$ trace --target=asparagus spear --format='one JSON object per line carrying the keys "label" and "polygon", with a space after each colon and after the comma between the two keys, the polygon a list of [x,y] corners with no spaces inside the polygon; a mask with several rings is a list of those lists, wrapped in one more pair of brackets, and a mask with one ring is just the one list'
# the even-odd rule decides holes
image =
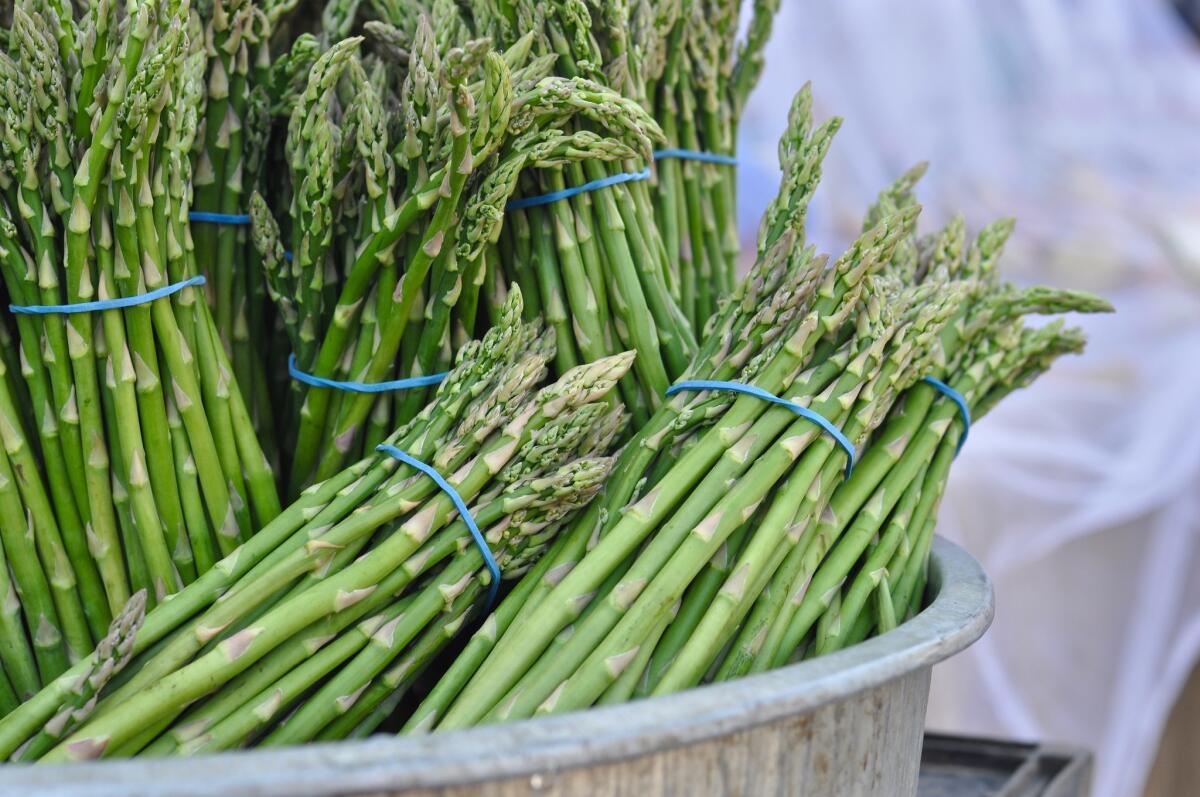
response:
{"label": "asparagus spear", "polygon": [[124,668],[132,656],[133,642],[145,616],[146,604],[146,592],[137,592],[120,614],[114,619],[107,635],[98,642],[95,655],[98,662],[90,671],[76,680],[60,710],[46,723],[42,730],[14,754],[18,761],[34,761],[56,744],[61,737],[84,721],[95,706],[101,691],[111,678]]}
{"label": "asparagus spear", "polygon": [[[5,548],[13,565],[17,584],[28,590],[36,608],[31,616],[35,648],[47,654],[41,665],[43,681],[53,678],[63,669],[62,648],[64,642],[66,659],[72,662],[91,648],[91,636],[76,586],[75,576],[61,539],[55,517],[41,478],[33,452],[19,422],[19,414],[8,389],[5,366],[0,362],[0,442],[5,452],[0,459],[0,489],[8,520],[2,524]],[[39,593],[53,599],[50,605],[41,604]]]}
{"label": "asparagus spear", "polygon": [[3,598],[0,607],[0,661],[13,697],[13,704],[4,713],[10,711],[22,700],[32,696],[40,689],[41,681],[31,646],[26,634],[22,616],[22,602],[10,577],[7,559],[0,543],[0,587],[3,591]]}

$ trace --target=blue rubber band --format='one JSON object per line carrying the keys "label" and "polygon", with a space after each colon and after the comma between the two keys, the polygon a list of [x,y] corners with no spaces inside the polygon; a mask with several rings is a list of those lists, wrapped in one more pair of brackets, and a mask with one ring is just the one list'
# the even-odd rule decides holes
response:
{"label": "blue rubber band", "polygon": [[119,309],[142,305],[171,295],[188,287],[204,285],[206,281],[204,275],[200,275],[135,296],[60,305],[38,305],[26,306],[9,304],[9,310],[14,313],[30,315],[72,314]]}
{"label": "blue rubber band", "polygon": [[243,226],[251,224],[250,216],[246,214],[229,214],[216,212],[200,211],[191,211],[189,214],[189,221],[194,222]]}
{"label": "blue rubber band", "polygon": [[501,579],[500,569],[483,535],[460,495],[434,468],[389,444],[379,444],[376,449],[422,472],[431,478],[437,485],[451,500],[468,528],[482,555],[485,565],[491,576],[487,602],[484,608],[486,614],[493,605]]}
{"label": "blue rubber band", "polygon": [[646,180],[651,177],[651,169],[648,167],[638,172],[626,172],[587,182],[582,185],[531,197],[525,197],[512,200],[507,203],[506,210],[514,210],[549,204],[558,201],[583,193],[619,184],[636,181]]}
{"label": "blue rubber band", "polygon": [[317,376],[301,371],[296,367],[294,354],[288,354],[288,373],[295,380],[311,386],[357,393],[374,394],[437,385],[446,378],[449,372],[440,373],[383,382],[367,383],[348,381],[337,381]]}
{"label": "blue rubber band", "polygon": [[958,442],[956,454],[961,450],[968,436],[971,425],[971,414],[965,398],[957,391],[945,383],[933,377],[927,376],[922,380],[936,389],[956,404],[963,423],[963,432]]}
{"label": "blue rubber band", "polygon": [[653,153],[655,160],[672,159],[692,160],[723,165],[738,165],[737,157],[704,151],[679,148],[671,148],[656,151]]}
{"label": "blue rubber band", "polygon": [[665,392],[668,397],[682,391],[697,391],[710,390],[734,392],[749,395],[786,407],[796,414],[818,425],[838,443],[846,451],[847,459],[844,478],[849,479],[856,461],[856,449],[850,440],[826,418],[815,411],[773,394],[757,386],[741,383],[704,380],[681,381],[673,385]]}

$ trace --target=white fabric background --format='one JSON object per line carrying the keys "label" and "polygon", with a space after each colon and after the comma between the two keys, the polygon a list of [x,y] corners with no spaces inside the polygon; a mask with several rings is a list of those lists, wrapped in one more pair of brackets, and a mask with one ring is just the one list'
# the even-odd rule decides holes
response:
{"label": "white fabric background", "polygon": [[831,251],[846,242],[876,192],[916,160],[933,161],[921,191],[928,228],[961,209],[974,229],[997,216],[1016,215],[1020,222],[1005,262],[1010,278],[1099,291],[1117,305],[1117,315],[1082,319],[1092,338],[1086,355],[1062,362],[1032,388],[1013,396],[974,429],[952,476],[938,531],[961,542],[981,560],[997,586],[997,620],[988,635],[966,654],[936,670],[929,722],[941,729],[1082,744],[1097,752],[1096,797],[1139,796],[1169,709],[1200,652],[1200,177],[1200,54],[1163,3],[1128,0],[1014,0],[982,4],[943,0],[808,2],[784,0],[763,80],[745,116],[739,147],[740,219],[748,237],[776,186],[775,142],[785,123],[788,100],[803,80],[812,79],[819,116],[845,116],[811,215],[812,239]]}

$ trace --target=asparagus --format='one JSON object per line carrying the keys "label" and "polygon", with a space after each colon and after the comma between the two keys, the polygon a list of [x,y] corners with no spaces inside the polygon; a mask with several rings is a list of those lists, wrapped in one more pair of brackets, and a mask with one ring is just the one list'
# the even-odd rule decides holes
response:
{"label": "asparagus", "polygon": [[[806,249],[793,250],[790,245],[795,237],[790,233],[781,233],[772,240],[773,245],[723,312],[720,321],[697,357],[688,376],[698,378],[727,378],[752,359],[759,347],[784,338],[775,325],[796,317],[796,311],[788,303],[804,299],[813,288],[813,276],[821,273],[823,262],[812,261]],[[621,516],[616,512],[630,500],[642,474],[660,449],[669,445],[668,431],[682,415],[700,419],[706,415],[695,402],[690,410],[687,396],[677,396],[673,402],[663,407],[626,448],[617,467],[618,483],[609,485],[605,495],[605,507],[600,513],[608,513],[607,533]],[[847,277],[847,286],[840,289],[836,280],[827,285],[826,292],[832,301],[862,278],[862,270],[852,254],[836,269]],[[795,284],[778,293],[773,293],[784,271],[781,262],[791,256]],[[796,215],[803,215],[810,192],[802,184],[789,204]],[[582,541],[590,535],[596,519],[589,514],[581,521]],[[762,406],[746,401],[741,410],[760,411]],[[823,155],[823,148],[815,147],[805,151],[817,159]],[[455,681],[467,675],[458,671],[457,662],[453,671]],[[762,296],[770,297],[760,309],[756,304]],[[563,577],[563,571],[556,567],[556,583]],[[429,715],[418,711],[422,726]],[[561,563],[564,569],[571,567],[568,560]],[[743,422],[744,417],[733,424],[734,429]],[[808,335],[812,334],[812,323],[808,322]],[[721,364],[719,369],[708,371],[715,364]],[[539,600],[528,602],[534,606],[541,604]],[[434,694],[442,694],[440,684]],[[715,412],[723,405],[719,399]],[[686,491],[690,485],[684,485],[680,492]]]}
{"label": "asparagus", "polygon": [[[374,676],[378,674],[406,649],[417,634],[441,614],[453,612],[460,596],[469,592],[472,598],[479,594],[482,585],[478,583],[482,559],[477,551],[469,551],[444,570],[437,581],[424,589],[404,611],[403,622],[387,623],[372,633],[366,647],[345,667],[326,683],[278,729],[264,740],[266,745],[294,743],[310,739],[339,713],[349,708]],[[513,559],[530,554],[523,549],[531,535],[536,535],[553,522],[553,517],[572,511],[591,497],[608,471],[612,461],[606,460],[577,460],[558,474],[529,483],[529,488],[535,495],[523,496],[520,489],[508,488],[500,500],[524,503],[521,520],[512,518],[488,534],[489,542],[501,544],[501,572],[512,572]],[[533,497],[541,491],[545,497]]]}
{"label": "asparagus", "polygon": [[420,638],[413,643],[410,650],[365,687],[337,705],[340,715],[324,727],[314,738],[320,742],[363,737],[371,734],[379,725],[395,713],[399,701],[403,699],[415,681],[436,658],[438,653],[461,632],[464,623],[469,617],[464,608],[470,606],[475,595],[464,593],[455,602],[451,609],[427,628]]}
{"label": "asparagus", "polygon": [[[204,136],[195,171],[195,205],[197,210],[208,212],[238,212],[236,201],[240,188],[240,173],[236,164],[241,155],[240,149],[242,122],[236,106],[245,102],[246,44],[244,40],[250,20],[250,5],[243,0],[218,0],[211,4],[204,37],[210,50],[206,100],[204,104]],[[217,325],[227,344],[231,343],[234,311],[232,245],[235,233],[224,225],[209,225],[200,229],[196,239],[198,258],[213,268],[214,305],[217,309]]]}
{"label": "asparagus", "polygon": [[441,679],[412,715],[405,727],[405,731],[415,731],[432,726],[472,673],[486,657],[498,637],[504,633],[543,579],[551,576],[551,571],[562,572],[568,549],[578,542],[578,535],[561,535],[549,550],[506,597],[497,609],[492,611],[471,637],[465,648],[456,658],[450,669]]}
{"label": "asparagus", "polygon": [[[6,368],[0,363],[0,439],[4,452],[0,457],[0,489],[8,518],[3,524],[4,544],[12,562],[17,584],[30,591],[30,600],[35,601],[31,616],[35,647],[47,653],[42,665],[44,679],[53,678],[62,670],[63,662],[56,653],[64,643],[67,660],[73,661],[91,649],[91,635],[76,586],[75,576],[58,530],[57,523],[28,440],[17,421],[19,414],[7,387]],[[52,599],[50,605],[43,604],[41,598],[47,595]]]}
{"label": "asparagus", "polygon": [[[4,453],[0,454],[0,536],[25,617],[26,627],[32,630],[33,648],[42,682],[54,678],[67,667],[67,652],[64,646],[62,627],[50,580],[41,566],[32,527],[35,518],[23,501],[7,451],[23,442],[16,436],[19,429],[12,416],[6,416],[0,429],[4,434]],[[0,380],[0,393],[6,392],[4,380]]]}
{"label": "asparagus", "polygon": [[[135,641],[135,655],[160,642],[220,595],[302,527],[348,487],[362,481],[368,462],[343,471],[337,478],[313,487],[264,528],[250,541],[225,558],[174,597],[151,612]],[[36,695],[0,722],[0,755],[8,756],[48,719],[63,699],[72,682],[97,663],[93,653],[50,682]]]}
{"label": "asparagus", "polygon": [[[178,753],[190,755],[230,748],[240,745],[263,727],[278,719],[279,715],[319,678],[344,665],[351,656],[384,628],[398,620],[412,601],[402,601],[361,622],[350,631],[325,644],[263,691],[253,696],[246,704],[250,709],[230,714],[202,734],[194,736],[178,747]],[[199,726],[186,726],[189,733]]]}
{"label": "asparagus", "polygon": [[[89,558],[85,527],[87,509],[81,479],[73,484],[72,474],[82,474],[82,456],[62,320],[51,315],[40,324],[31,320],[18,322],[25,356],[27,379],[42,446],[48,484],[69,553],[81,587],[92,633],[101,632],[108,617],[99,574]],[[46,208],[41,195],[36,165],[40,147],[50,148],[57,173],[62,161],[62,138],[53,134],[52,120],[61,124],[65,112],[62,94],[64,77],[46,51],[49,46],[44,30],[38,30],[33,17],[14,11],[14,28],[20,44],[19,67],[40,79],[28,90],[18,76],[9,74],[6,92],[12,103],[33,101],[48,118],[45,128],[30,129],[28,122],[12,131],[20,137],[12,152],[20,181],[17,209],[30,230],[32,251],[24,254],[15,228],[6,233],[8,254],[36,258],[26,267],[12,262],[15,274],[25,273],[24,287],[14,277],[6,277],[13,298],[26,303],[58,302],[58,283],[53,269],[45,266],[58,258],[53,228],[45,223]],[[61,194],[52,196],[52,210],[60,210]],[[14,65],[4,62],[6,73]],[[44,358],[38,347],[48,348]],[[44,384],[49,376],[50,389]]]}
{"label": "asparagus", "polygon": [[[1078,337],[1049,331],[1041,344],[1020,344],[1019,316],[1027,312],[1102,311],[1105,303],[1064,292],[1010,289],[996,283],[993,264],[1010,224],[993,225],[968,247],[959,220],[932,238],[917,239],[911,188],[922,169],[904,175],[870,210],[860,242],[830,270],[814,269],[812,258],[792,256],[784,280],[773,284],[764,307],[734,311],[732,300],[715,317],[700,351],[718,361],[731,353],[730,327],[758,342],[742,378],[816,410],[842,428],[859,450],[853,476],[842,477],[843,454],[809,422],[747,398],[720,400],[701,394],[690,401],[715,417],[715,425],[667,445],[679,454],[660,458],[640,447],[673,426],[683,408],[652,418],[622,457],[621,475],[600,503],[620,512],[601,523],[598,542],[535,602],[525,597],[500,639],[471,645],[405,727],[410,733],[564,711],[644,693],[663,693],[765,664],[777,666],[801,650],[822,651],[855,629],[842,610],[860,611],[866,594],[876,595],[878,624],[887,629],[915,604],[923,568],[907,561],[895,586],[879,568],[899,547],[897,536],[919,506],[923,525],[944,481],[947,454],[938,454],[960,410],[917,379],[926,374],[943,375],[982,410],[984,397],[1078,346]],[[799,250],[806,207],[835,122],[814,129],[808,120],[809,95],[801,92],[782,151],[786,180],[761,229],[760,264]],[[724,541],[745,524],[752,528],[718,590],[707,565]],[[790,308],[776,337],[755,339],[755,317],[766,312],[786,284]],[[850,599],[841,588],[853,572],[868,574]],[[623,484],[646,483],[639,499]],[[711,361],[702,355],[691,362],[694,371]],[[680,621],[680,600],[693,604]],[[751,276],[765,285],[766,269]]]}
{"label": "asparagus", "polygon": [[[584,159],[614,160],[631,158],[644,143],[645,111],[591,81],[546,77],[554,58],[532,57],[533,33],[511,40],[505,52],[490,52],[484,40],[460,39],[439,51],[436,32],[427,17],[414,14],[406,69],[358,55],[359,38],[344,40],[320,57],[292,110],[289,137],[290,218],[275,220],[268,197],[251,198],[254,240],[263,257],[270,293],[277,303],[300,368],[319,377],[369,383],[445,370],[456,348],[472,336],[458,309],[461,299],[475,316],[480,286],[496,266],[505,206],[525,168],[552,169]],[[425,388],[411,388],[391,403],[370,394],[342,394],[322,388],[297,389],[299,425],[290,481],[293,490],[331,473],[380,440],[390,422],[407,422],[426,400]],[[559,372],[578,362],[573,330],[560,324],[557,328]],[[603,344],[586,348],[587,361],[620,352],[610,333]],[[599,120],[603,133],[565,129],[573,116]],[[360,184],[369,199],[363,211],[339,191]],[[290,226],[295,257],[286,265],[282,240]],[[397,95],[406,112],[393,123],[386,113]],[[533,315],[535,283],[521,284]],[[344,106],[339,100],[347,91],[354,94]],[[375,36],[388,28],[372,23]]]}
{"label": "asparagus", "polygon": [[[209,535],[233,540],[226,551],[280,511],[273,480],[220,346],[214,346],[213,320],[188,292],[126,307],[127,300],[196,275],[186,223],[191,198],[189,153],[195,134],[204,61],[186,3],[139,3],[122,20],[111,3],[94,5],[75,19],[71,9],[23,3],[14,11],[8,53],[0,59],[0,101],[4,118],[0,165],[0,270],[14,303],[41,306],[121,299],[121,308],[31,316],[17,321],[23,383],[12,404],[33,409],[5,440],[12,487],[5,500],[30,518],[19,525],[36,530],[35,555],[22,562],[15,583],[23,602],[32,602],[38,651],[62,647],[69,657],[82,657],[129,598],[130,584],[149,587],[153,603],[198,577],[197,569],[216,563]],[[41,569],[56,606],[55,615],[46,614],[34,570]],[[63,670],[63,662],[44,662],[41,682],[48,683]],[[51,626],[64,638],[51,640]]]}
{"label": "asparagus", "polygon": [[11,683],[6,672],[0,669],[0,715],[6,714],[19,706],[20,701]]}
{"label": "asparagus", "polygon": [[23,605],[9,574],[7,559],[0,544],[0,587],[3,591],[3,603],[0,607],[0,662],[14,701],[3,713],[8,713],[22,700],[32,696],[40,686],[40,679],[31,645],[26,636],[22,616]]}
{"label": "asparagus", "polygon": [[915,479],[889,520],[887,528],[842,598],[839,621],[840,632],[828,635],[820,647],[820,653],[840,648],[851,633],[868,598],[875,597],[875,623],[881,633],[895,626],[897,620],[892,599],[891,563],[910,529],[923,529],[930,516],[930,512],[938,496],[939,477],[943,480],[952,458],[951,447],[943,441],[932,463],[925,469],[920,478]]}
{"label": "asparagus", "polygon": [[[808,86],[796,96],[779,150],[783,184],[761,223],[751,274],[735,284],[734,170],[727,161],[653,155],[656,147],[731,156],[741,109],[758,76],[777,1],[758,2],[740,45],[738,7],[722,0],[599,6],[571,3],[329,5],[316,35],[292,36],[288,2],[152,0],[127,9],[18,3],[0,57],[0,278],[14,305],[126,300],[205,273],[210,287],[119,309],[15,317],[0,327],[0,755],[26,761],[174,754],[363,736],[390,719],[411,734],[621,702],[817,656],[893,628],[921,608],[937,505],[967,424],[958,404],[920,379],[937,378],[964,399],[974,420],[1083,342],[1059,323],[1027,329],[1023,315],[1109,309],[1085,294],[1002,285],[995,267],[1012,222],[1000,221],[969,240],[961,217],[929,236],[916,234],[918,165],[879,194],[850,250],[830,263],[805,242],[805,220],[838,119],[814,125]],[[507,579],[526,574],[485,620],[482,597],[496,586],[456,506],[427,476],[375,450],[382,443],[432,463],[469,505]],[[788,408],[724,391],[667,392],[673,380],[736,381],[820,413],[852,442],[853,455]],[[391,395],[338,391],[289,380],[277,364],[288,359],[320,380],[376,382],[448,372],[443,381]],[[250,214],[249,226],[190,224],[192,209]],[[131,591],[145,590],[146,621],[119,613]],[[295,500],[280,506],[272,465]],[[429,692],[420,674],[441,673]]]}
{"label": "asparagus", "polygon": [[[761,400],[743,396],[728,409],[719,424],[706,433],[700,445],[688,452],[676,466],[681,477],[663,480],[627,512],[589,555],[593,567],[586,570],[576,567],[555,589],[564,597],[561,603],[544,602],[529,616],[530,636],[525,636],[520,649],[511,651],[519,663],[495,664],[506,672],[492,672],[485,666],[465,690],[458,706],[464,706],[473,687],[491,690],[508,689],[517,675],[538,655],[542,646],[571,619],[571,607],[579,602],[570,596],[590,594],[617,563],[623,560],[676,505],[684,495],[693,492],[687,517],[700,521],[721,492],[702,489],[692,492],[702,473],[709,484],[720,484],[749,465],[755,443],[765,446],[794,416],[782,407],[766,410]],[[776,388],[788,378],[821,336],[814,318],[796,324],[789,348],[783,348],[759,376],[759,384],[769,389]],[[874,254],[870,246],[881,235],[876,231],[832,270],[824,280],[829,299],[816,298],[817,305],[835,305],[848,294],[857,295],[858,285]],[[657,558],[647,560],[647,568],[657,567],[690,522],[682,519],[673,526],[675,530],[659,539]],[[745,436],[746,451],[736,450],[724,458],[724,469],[712,470],[719,457]],[[747,434],[748,426],[761,416],[769,424],[762,434]],[[499,646],[491,659],[501,662]],[[444,721],[455,721],[453,712]],[[766,429],[774,430],[768,438]]]}
{"label": "asparagus", "polygon": [[114,619],[108,633],[96,646],[97,664],[87,673],[76,680],[61,708],[29,742],[17,751],[15,758],[24,761],[36,760],[57,743],[61,737],[84,721],[95,706],[101,691],[109,681],[127,665],[131,657],[134,639],[145,617],[146,593],[138,591],[131,599],[120,615]]}
{"label": "asparagus", "polygon": [[[47,755],[47,761],[62,756],[74,756],[81,751],[101,752],[109,744],[121,745],[138,724],[156,721],[178,700],[186,702],[199,695],[194,690],[204,690],[241,671],[304,625],[330,612],[347,608],[374,590],[369,585],[394,569],[402,558],[416,552],[407,535],[397,534],[385,540],[368,555],[338,574],[329,576],[302,596],[286,601],[259,618],[252,627],[238,632],[204,655],[135,696],[129,696],[107,714],[100,714],[87,726]],[[417,510],[413,523],[425,523],[421,518],[442,516],[441,499],[434,499],[426,510]],[[175,696],[166,704],[154,699],[146,700],[143,696],[164,692]],[[421,526],[411,526],[411,534]]]}
{"label": "asparagus", "polygon": [[[135,752],[156,727],[178,715],[197,686],[204,692],[229,681],[258,660],[287,661],[276,654],[309,624],[352,617],[360,605],[367,611],[376,592],[381,600],[404,589],[427,563],[437,563],[421,545],[444,539],[454,554],[441,583],[459,583],[458,570],[479,573],[482,562],[461,521],[451,524],[452,508],[427,479],[385,457],[376,457],[320,486],[247,544],[149,615],[134,647],[134,675],[103,693],[94,713],[44,757]],[[438,390],[438,397],[413,423],[388,438],[440,463],[466,501],[479,501],[478,518],[498,536],[492,539],[516,573],[526,568],[551,538],[545,531],[588,500],[610,469],[610,458],[588,458],[604,452],[620,429],[622,416],[608,411],[602,400],[632,362],[628,354],[576,369],[548,387],[532,392],[554,350],[535,324],[520,323],[520,291],[512,289],[505,324],[464,349],[459,366]],[[0,737],[11,750],[22,743],[97,659],[94,655],[2,722]],[[337,557],[342,545],[351,548],[380,528],[388,528],[357,559]],[[142,700],[174,682],[182,686],[178,700]],[[221,712],[229,722],[244,722],[243,714]],[[429,587],[426,602],[442,593]],[[411,629],[417,635],[432,617]]]}
{"label": "asparagus", "polygon": [[[611,662],[636,655],[646,629],[637,624],[649,622],[681,597],[680,583],[686,586],[729,534],[749,517],[745,508],[756,508],[776,479],[790,467],[791,476],[737,565],[725,588],[733,593],[732,583],[751,581],[757,577],[752,563],[760,544],[767,550],[774,548],[772,530],[785,531],[791,508],[805,493],[796,486],[810,482],[834,446],[825,438],[816,439],[810,423],[798,422],[759,456],[752,444],[745,453],[755,461],[742,480],[699,521],[687,521],[693,531],[643,589],[600,646],[568,681],[561,691],[531,694],[529,701],[550,698],[541,710],[549,710],[595,700],[609,683],[601,668],[607,667],[612,680],[622,671]],[[871,346],[848,367],[842,379],[823,394],[828,400],[814,402],[813,407],[827,417],[837,418],[836,404],[852,405],[859,390],[851,386],[865,374],[878,370],[877,380],[891,378],[886,364],[873,369],[871,359],[877,346]],[[870,428],[867,422],[858,421],[879,414],[872,404],[889,396],[882,390],[880,399],[871,394],[870,383],[860,392],[866,396],[844,425],[852,440]],[[667,689],[686,657],[680,655],[657,689]],[[897,334],[893,357],[904,359],[906,346]],[[706,627],[700,627],[688,643],[703,641]],[[640,569],[636,563],[625,583],[632,583]],[[773,520],[778,506],[782,522]]]}
{"label": "asparagus", "polygon": [[762,51],[778,6],[777,0],[756,3],[745,37],[741,42],[740,3],[700,0],[662,11],[647,4],[638,23],[637,38],[655,53],[648,60],[648,97],[653,114],[663,127],[667,145],[657,165],[659,190],[655,193],[655,212],[668,251],[677,259],[684,307],[694,327],[700,329],[717,307],[717,298],[733,286],[738,244],[734,168],[731,159],[742,107],[762,71]]}
{"label": "asparagus", "polygon": [[[552,203],[509,211],[516,235],[502,236],[494,265],[516,282],[559,332],[559,369],[627,347],[638,351],[634,374],[621,393],[637,418],[646,418],[645,408],[659,404],[670,377],[679,374],[695,347],[694,335],[668,283],[666,249],[660,239],[648,193],[635,183],[626,182]],[[444,28],[446,37],[490,36],[502,45],[514,45],[517,30],[539,34],[531,40],[534,53],[555,62],[560,74],[570,79],[569,92],[547,93],[545,102],[577,112],[579,131],[589,124],[626,132],[634,150],[608,166],[597,158],[527,173],[520,179],[521,193],[528,197],[640,172],[650,157],[651,144],[662,136],[657,126],[639,105],[627,99],[641,96],[637,49],[630,48],[623,27],[631,23],[633,14],[623,6],[594,11],[561,3],[534,9],[534,4],[521,2],[505,8],[477,9]],[[413,25],[404,5],[382,7],[376,10],[400,30]],[[603,91],[603,87],[619,90],[625,97]],[[600,66],[612,65],[607,75]]]}

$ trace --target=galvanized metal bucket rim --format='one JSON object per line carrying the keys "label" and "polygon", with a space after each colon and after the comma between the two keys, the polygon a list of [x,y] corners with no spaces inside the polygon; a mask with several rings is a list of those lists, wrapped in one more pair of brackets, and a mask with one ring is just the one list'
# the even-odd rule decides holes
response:
{"label": "galvanized metal bucket rim", "polygon": [[992,585],[975,559],[955,545],[938,537],[933,546],[930,571],[931,603],[922,613],[892,631],[836,653],[745,678],[627,704],[565,715],[420,737],[377,737],[360,741],[219,754],[200,758],[134,759],[48,767],[13,765],[0,767],[0,792],[82,796],[158,797],[167,789],[171,795],[309,795],[350,794],[402,788],[437,788],[526,776],[648,754],[721,736],[808,711],[939,662],[966,648],[986,632],[994,613]]}

